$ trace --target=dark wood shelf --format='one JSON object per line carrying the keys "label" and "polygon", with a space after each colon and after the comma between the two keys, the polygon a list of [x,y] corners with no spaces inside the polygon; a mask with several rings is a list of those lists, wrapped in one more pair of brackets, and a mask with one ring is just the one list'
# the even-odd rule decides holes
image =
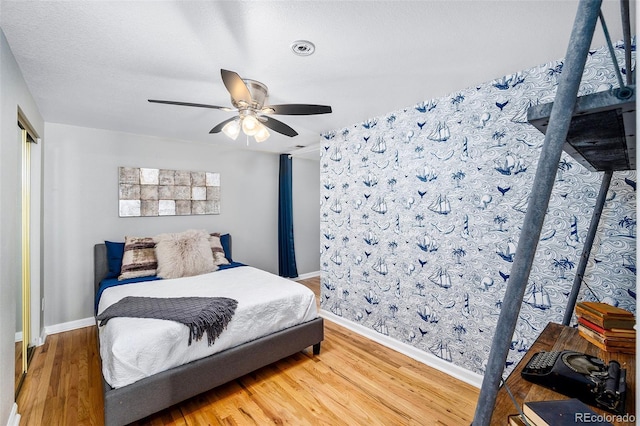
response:
{"label": "dark wood shelf", "polygon": [[[573,350],[601,358],[606,362],[613,360],[619,361],[621,367],[627,370],[627,391],[625,412],[635,415],[635,355],[603,351],[578,335],[577,329],[554,323],[549,323],[520,362],[509,376],[506,382],[515,399],[522,408],[522,402],[543,400],[562,399],[568,399],[569,397],[532,383],[521,377],[521,372],[534,353],[541,351],[550,351]],[[518,412],[503,385],[498,392],[495,406],[491,420],[491,425],[508,425],[507,417]],[[594,411],[600,414],[612,414],[598,408],[592,407]],[[615,425],[635,425],[635,422],[614,422]]]}
{"label": "dark wood shelf", "polygon": [[[576,160],[591,171],[613,171],[636,170],[636,107],[635,86],[627,86],[607,91],[594,93],[578,97],[563,149]],[[553,103],[549,103],[531,106],[528,111],[528,121],[545,135],[547,130]]]}

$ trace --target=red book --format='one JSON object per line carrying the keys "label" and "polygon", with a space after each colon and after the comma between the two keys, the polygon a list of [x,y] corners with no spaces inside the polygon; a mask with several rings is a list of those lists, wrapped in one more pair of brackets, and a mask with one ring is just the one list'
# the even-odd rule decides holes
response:
{"label": "red book", "polygon": [[636,322],[634,316],[626,317],[611,317],[607,315],[599,315],[581,305],[581,303],[578,303],[575,308],[575,312],[578,317],[584,317],[589,321],[605,329],[610,329],[617,328],[630,330],[634,328]]}
{"label": "red book", "polygon": [[632,329],[622,329],[620,328],[606,329],[596,324],[595,324],[582,316],[578,318],[578,322],[584,326],[606,337],[635,337],[636,332]]}

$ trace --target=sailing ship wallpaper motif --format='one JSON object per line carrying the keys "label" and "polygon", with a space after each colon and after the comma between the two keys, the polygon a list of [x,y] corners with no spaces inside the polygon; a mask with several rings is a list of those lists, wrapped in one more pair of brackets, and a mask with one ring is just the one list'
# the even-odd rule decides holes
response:
{"label": "sailing ship wallpaper motif", "polygon": [[[323,135],[321,144],[321,255],[322,307],[345,320],[354,322],[467,370],[483,375],[514,258],[518,256],[517,244],[544,138],[525,118],[528,106],[553,101],[563,63],[561,59],[431,100]],[[590,172],[569,156],[563,153],[504,374],[508,374],[549,321],[561,322],[602,178],[601,173]],[[615,172],[586,272],[579,300],[601,300],[635,312],[636,171]],[[605,47],[589,53],[579,95],[606,90],[617,84],[611,59]],[[624,63],[621,44],[615,48],[619,63]]]}

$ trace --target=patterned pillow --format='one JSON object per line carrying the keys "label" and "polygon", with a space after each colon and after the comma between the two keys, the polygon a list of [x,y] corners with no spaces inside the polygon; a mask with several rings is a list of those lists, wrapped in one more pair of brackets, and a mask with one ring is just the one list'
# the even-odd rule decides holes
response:
{"label": "patterned pillow", "polygon": [[162,278],[175,278],[198,275],[214,271],[218,268],[214,263],[213,258],[206,231],[194,230],[190,230],[180,233],[173,233],[161,234],[155,237],[156,246],[155,250],[158,261],[158,268],[157,275]]}
{"label": "patterned pillow", "polygon": [[211,249],[213,256],[214,264],[219,265],[225,264],[229,264],[229,262],[226,258],[224,249],[222,245],[219,233],[211,233],[208,238]]}
{"label": "patterned pillow", "polygon": [[155,243],[152,237],[132,237],[126,236],[125,240],[121,271],[118,280],[122,280],[126,279],[156,275],[157,269],[157,261],[155,253]]}

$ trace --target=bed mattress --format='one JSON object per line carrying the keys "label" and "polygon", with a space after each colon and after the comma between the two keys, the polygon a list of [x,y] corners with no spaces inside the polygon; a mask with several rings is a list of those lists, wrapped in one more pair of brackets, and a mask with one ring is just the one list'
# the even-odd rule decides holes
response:
{"label": "bed mattress", "polygon": [[311,320],[318,316],[314,292],[303,285],[250,266],[244,266],[191,277],[126,284],[108,288],[103,291],[98,306],[98,313],[127,296],[166,297],[228,297],[239,301],[234,317],[212,346],[208,346],[206,338],[188,345],[189,331],[185,325],[172,321],[138,318],[113,318],[104,326],[99,327],[100,351],[104,378],[111,387],[116,388],[125,386],[157,373],[210,355]]}

